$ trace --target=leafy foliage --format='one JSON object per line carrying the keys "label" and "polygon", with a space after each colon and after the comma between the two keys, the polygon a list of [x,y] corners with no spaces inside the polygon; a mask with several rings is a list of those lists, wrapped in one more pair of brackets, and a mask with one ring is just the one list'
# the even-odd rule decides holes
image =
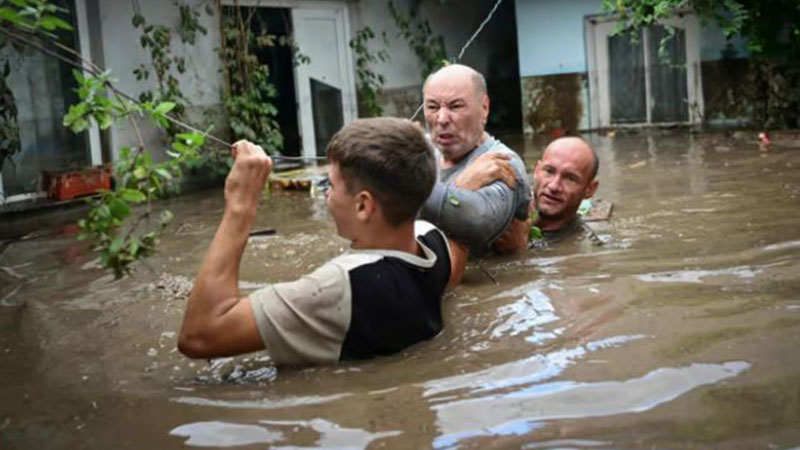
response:
{"label": "leafy foliage", "polygon": [[417,8],[411,8],[408,13],[401,12],[395,6],[393,2],[389,1],[388,5],[393,19],[399,31],[398,35],[407,41],[411,49],[419,60],[422,66],[421,76],[423,80],[431,73],[445,65],[447,61],[447,55],[444,43],[444,39],[441,34],[435,35],[428,21],[419,17]]}
{"label": "leafy foliage", "polygon": [[[383,111],[377,101],[377,96],[385,84],[385,77],[372,69],[371,65],[376,63],[389,61],[389,54],[385,48],[375,53],[370,52],[368,45],[370,40],[376,37],[372,29],[368,26],[356,32],[355,36],[349,43],[350,48],[355,52],[356,60],[357,90],[359,102],[359,116],[364,117],[374,117],[382,115]],[[382,35],[384,44],[388,40],[384,31]]]}
{"label": "leafy foliage", "polygon": [[71,25],[58,17],[58,13],[65,11],[56,5],[52,4],[47,0],[0,0],[0,23],[4,26],[9,25],[17,29],[27,32],[40,32],[48,35],[53,38],[54,32],[60,29],[68,30],[72,29]]}
{"label": "leafy foliage", "polygon": [[[142,141],[136,150],[127,147],[120,149],[120,155],[114,165],[115,190],[103,192],[100,197],[90,200],[92,208],[85,219],[78,222],[83,231],[79,239],[90,239],[99,249],[102,266],[113,270],[115,277],[119,278],[130,272],[132,263],[138,259],[152,254],[155,250],[157,232],[162,230],[172,220],[172,213],[168,210],[162,210],[156,230],[150,224],[152,201],[178,192],[178,182],[182,177],[182,167],[195,163],[202,158],[200,151],[205,142],[205,135],[198,133],[177,133],[167,154],[171,159],[156,164]],[[62,123],[76,133],[86,130],[94,121],[102,130],[122,119],[129,119],[137,130],[136,117],[147,117],[156,127],[165,128],[168,124],[167,115],[173,111],[176,105],[170,102],[136,104],[116,96],[109,98],[107,88],[110,84],[109,73],[105,72],[97,76],[85,76],[75,70],[74,75],[79,85],[77,89],[80,102],[71,105]],[[134,220],[131,216],[135,207],[144,203],[143,210]]]}
{"label": "leafy foliage", "polygon": [[[137,12],[132,19],[133,28],[141,28],[142,34],[139,41],[143,49],[149,49],[151,64],[142,64],[133,71],[135,76],[138,81],[148,80],[152,72],[157,82],[157,91],[145,91],[140,94],[140,100],[144,102],[169,102],[175,105],[172,115],[177,119],[181,120],[185,118],[187,99],[180,88],[180,84],[173,72],[173,68],[180,74],[186,73],[186,59],[181,56],[172,56],[172,30],[164,25],[150,25],[142,14]],[[200,12],[187,5],[179,5],[180,15],[179,35],[183,43],[193,45],[196,41],[197,33],[207,34],[207,29],[199,23]],[[165,125],[168,133],[172,138],[179,131],[173,124],[169,123]]]}
{"label": "leafy foliage", "polygon": [[21,149],[21,145],[17,115],[17,109],[15,100],[12,92],[6,81],[10,73],[10,68],[9,61],[5,60],[0,68],[0,171],[2,171],[5,160],[10,158]]}
{"label": "leafy foliage", "polygon": [[[222,31],[223,41],[219,51],[228,85],[223,96],[224,103],[230,126],[235,135],[259,143],[271,154],[279,153],[283,146],[283,137],[276,119],[278,111],[274,103],[277,93],[275,86],[269,80],[269,67],[259,62],[257,53],[260,49],[275,46],[277,37],[267,32],[265,26],[259,34],[253,32],[253,20],[257,19],[255,12],[236,7],[224,9],[222,13]],[[308,57],[301,54],[300,61],[308,61]]]}

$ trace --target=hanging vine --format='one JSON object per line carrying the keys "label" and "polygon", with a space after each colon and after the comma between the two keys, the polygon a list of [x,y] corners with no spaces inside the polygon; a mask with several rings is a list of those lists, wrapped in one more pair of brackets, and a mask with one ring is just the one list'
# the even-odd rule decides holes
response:
{"label": "hanging vine", "polygon": [[257,34],[253,31],[254,20],[258,20],[257,8],[240,8],[237,3],[234,7],[220,7],[220,14],[222,41],[219,51],[227,86],[222,95],[230,128],[237,137],[260,143],[271,154],[279,153],[283,146],[283,137],[276,119],[278,112],[275,102],[277,91],[275,87],[269,80],[270,71],[268,65],[260,63],[256,54],[260,50],[276,45],[277,36],[268,33],[265,27],[261,27],[261,32]]}
{"label": "hanging vine", "polygon": [[432,28],[427,20],[419,17],[418,5],[413,5],[407,13],[398,10],[391,0],[388,4],[391,15],[398,29],[398,35],[406,40],[410,48],[417,57],[421,65],[421,76],[423,80],[431,73],[447,64],[447,56],[443,36],[439,34],[434,35]]}
{"label": "hanging vine", "polygon": [[[0,172],[2,172],[5,160],[11,160],[14,154],[18,153],[21,149],[16,103],[7,81],[10,74],[10,64],[8,60],[4,60],[0,69]],[[0,51],[3,50],[4,45],[0,42]]]}
{"label": "hanging vine", "polygon": [[[173,68],[180,74],[184,74],[186,70],[186,59],[182,56],[173,56],[172,51],[172,31],[169,26],[149,24],[141,12],[138,1],[133,0],[135,14],[132,18],[132,25],[137,29],[141,29],[140,44],[144,49],[149,51],[150,64],[140,64],[133,72],[138,81],[147,81],[153,75],[157,84],[157,91],[147,90],[141,93],[139,99],[144,102],[169,102],[175,104],[172,114],[177,119],[184,120],[188,100],[180,88],[180,84],[173,72]],[[199,23],[200,12],[187,5],[176,4],[180,12],[179,35],[183,44],[193,45],[196,40],[197,33],[207,34],[207,29]],[[168,123],[167,132],[171,139],[180,131],[173,125]]]}
{"label": "hanging vine", "polygon": [[[372,66],[376,63],[389,61],[388,51],[384,48],[375,53],[371,53],[368,46],[369,42],[376,37],[372,29],[368,26],[356,32],[355,36],[349,43],[350,48],[355,52],[356,58],[355,64],[356,68],[359,117],[376,117],[382,115],[384,109],[377,103],[378,96],[385,83],[385,77],[381,74],[374,71]],[[382,35],[384,45],[387,40],[385,31]]]}

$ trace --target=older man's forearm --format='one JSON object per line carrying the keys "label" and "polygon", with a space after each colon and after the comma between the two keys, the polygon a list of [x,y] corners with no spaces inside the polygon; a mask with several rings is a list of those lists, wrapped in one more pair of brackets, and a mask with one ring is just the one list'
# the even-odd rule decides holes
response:
{"label": "older man's forearm", "polygon": [[437,182],[431,195],[423,207],[421,215],[423,219],[431,221],[455,239],[468,245],[473,253],[480,254],[488,250],[490,245],[503,231],[514,216],[516,200],[515,192],[502,182],[497,182],[474,191],[460,189]]}

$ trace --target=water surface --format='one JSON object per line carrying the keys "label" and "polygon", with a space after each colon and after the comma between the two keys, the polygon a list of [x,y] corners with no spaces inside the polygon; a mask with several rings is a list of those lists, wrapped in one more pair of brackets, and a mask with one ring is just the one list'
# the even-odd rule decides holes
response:
{"label": "water surface", "polygon": [[[33,448],[371,448],[684,449],[796,449],[800,442],[800,147],[778,143],[770,152],[760,151],[756,143],[685,135],[592,136],[601,161],[599,197],[615,203],[611,221],[591,225],[606,245],[577,240],[511,258],[491,258],[469,265],[464,283],[445,297],[445,332],[394,357],[315,368],[276,368],[264,353],[211,361],[186,359],[174,349],[186,294],[223,210],[222,192],[212,190],[170,201],[177,222],[162,240],[159,254],[138,266],[134,277],[116,282],[95,267],[94,257],[64,229],[48,237],[11,244],[0,257],[0,448]],[[241,287],[246,291],[306,273],[347,248],[327,218],[323,201],[296,194],[277,193],[262,203],[256,228],[276,227],[278,235],[254,238],[244,256]],[[511,139],[531,167],[541,153],[541,144]]]}

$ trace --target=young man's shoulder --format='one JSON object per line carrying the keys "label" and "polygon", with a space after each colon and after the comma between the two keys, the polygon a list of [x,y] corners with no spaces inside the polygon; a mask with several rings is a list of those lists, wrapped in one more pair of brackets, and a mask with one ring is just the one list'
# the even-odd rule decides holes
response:
{"label": "young man's shoulder", "polygon": [[[354,250],[334,258],[298,280],[271,285],[252,294],[251,301],[260,334],[267,350],[276,361],[285,363],[334,362],[342,358],[361,358],[391,353],[421,340],[430,338],[441,329],[439,302],[449,279],[449,258],[447,241],[437,228],[426,222],[416,223],[415,232],[423,250],[421,255],[385,250]],[[396,324],[414,324],[414,332],[391,329]],[[429,323],[439,324],[432,328],[425,328]],[[379,334],[382,339],[373,339]],[[393,318],[388,322],[382,318]]]}

